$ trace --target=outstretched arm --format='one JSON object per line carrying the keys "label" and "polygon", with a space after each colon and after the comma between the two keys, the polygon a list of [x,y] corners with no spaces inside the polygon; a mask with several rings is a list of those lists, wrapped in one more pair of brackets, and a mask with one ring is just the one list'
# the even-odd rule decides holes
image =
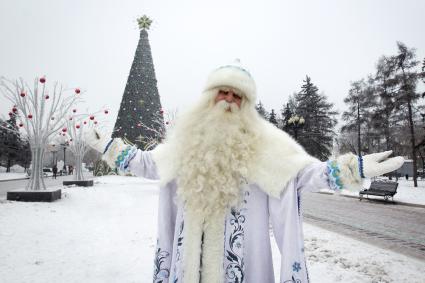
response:
{"label": "outstretched arm", "polygon": [[342,155],[335,159],[324,162],[312,164],[301,170],[296,179],[297,188],[299,192],[310,191],[317,191],[324,188],[329,188],[336,191],[340,191],[342,189],[346,189],[358,191],[362,190],[362,178],[370,178],[388,173],[398,169],[403,165],[404,161],[403,157],[399,157],[387,158],[392,154],[392,150],[383,152],[371,154],[360,157],[350,153]]}
{"label": "outstretched arm", "polygon": [[143,151],[134,146],[129,145],[125,143],[119,138],[112,139],[95,130],[92,130],[87,133],[85,137],[88,144],[94,149],[103,154],[102,159],[106,161],[111,168],[117,168],[121,172],[130,172],[134,175],[156,180],[159,179],[155,163],[152,158],[151,153],[147,151]]}

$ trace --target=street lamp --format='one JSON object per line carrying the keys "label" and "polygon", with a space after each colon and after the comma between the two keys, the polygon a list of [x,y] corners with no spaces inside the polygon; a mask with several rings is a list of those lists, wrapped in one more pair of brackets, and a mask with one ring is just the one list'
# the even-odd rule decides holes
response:
{"label": "street lamp", "polygon": [[64,159],[63,172],[65,173],[67,172],[66,165],[66,148],[69,144],[68,142],[64,142],[60,144],[63,148],[63,155]]}
{"label": "street lamp", "polygon": [[294,115],[292,116],[291,116],[287,122],[287,126],[289,126],[294,132],[294,137],[296,141],[298,137],[298,132],[305,124],[305,120],[302,116]]}

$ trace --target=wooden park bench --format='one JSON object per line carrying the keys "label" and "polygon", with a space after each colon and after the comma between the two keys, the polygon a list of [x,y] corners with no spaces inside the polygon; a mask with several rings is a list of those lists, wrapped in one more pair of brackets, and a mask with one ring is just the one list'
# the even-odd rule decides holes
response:
{"label": "wooden park bench", "polygon": [[396,182],[384,181],[372,181],[370,188],[359,192],[360,200],[362,200],[365,194],[367,199],[369,195],[380,196],[382,196],[387,202],[391,197],[394,202],[393,197],[397,191],[398,183]]}

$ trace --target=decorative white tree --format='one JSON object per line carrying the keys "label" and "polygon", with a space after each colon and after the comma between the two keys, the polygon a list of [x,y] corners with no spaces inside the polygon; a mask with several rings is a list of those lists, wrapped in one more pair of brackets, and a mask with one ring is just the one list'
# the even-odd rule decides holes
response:
{"label": "decorative white tree", "polygon": [[[76,108],[74,108],[71,115],[66,121],[64,126],[59,134],[66,139],[65,141],[68,145],[69,150],[73,153],[75,161],[75,170],[74,181],[83,181],[84,177],[82,167],[83,159],[85,155],[90,149],[89,145],[86,143],[84,134],[86,131],[99,126],[99,120],[97,120],[95,114],[78,114]],[[108,110],[103,110],[104,115],[108,114]]]}
{"label": "decorative white tree", "polygon": [[[19,129],[15,131],[22,130],[26,136],[30,145],[32,157],[32,167],[30,179],[25,190],[45,190],[46,188],[43,178],[42,166],[45,152],[50,140],[64,125],[66,114],[79,99],[81,93],[80,89],[65,89],[56,82],[51,93],[47,90],[45,77],[35,79],[33,89],[26,83],[22,79],[13,81],[0,77],[0,90],[6,98],[12,103],[13,107],[9,115],[15,116]],[[4,128],[13,131],[15,127],[0,126]],[[71,90],[73,94],[68,94]]]}

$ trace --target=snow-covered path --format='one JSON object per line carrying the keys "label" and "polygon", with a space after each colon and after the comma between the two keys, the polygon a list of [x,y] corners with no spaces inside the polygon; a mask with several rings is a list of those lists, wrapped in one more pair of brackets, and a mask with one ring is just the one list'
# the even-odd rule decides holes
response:
{"label": "snow-covered path", "polygon": [[[9,283],[22,282],[151,282],[155,242],[158,189],[156,183],[133,177],[110,176],[100,178],[94,188],[81,188],[73,187],[65,189],[63,199],[53,203],[25,203],[0,201],[0,281]],[[425,262],[420,261],[368,245],[310,225],[305,225],[306,247],[306,254],[309,260],[311,282],[423,282],[425,271]],[[279,257],[276,246],[273,246],[275,266],[278,266]]]}

